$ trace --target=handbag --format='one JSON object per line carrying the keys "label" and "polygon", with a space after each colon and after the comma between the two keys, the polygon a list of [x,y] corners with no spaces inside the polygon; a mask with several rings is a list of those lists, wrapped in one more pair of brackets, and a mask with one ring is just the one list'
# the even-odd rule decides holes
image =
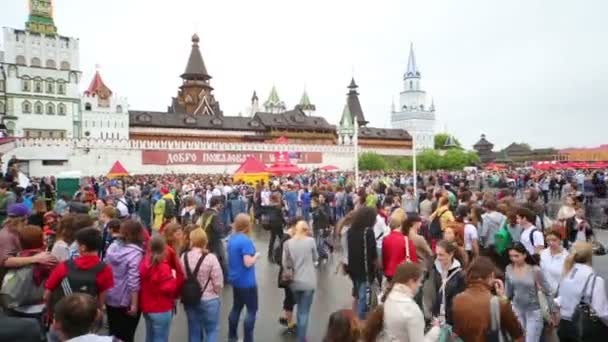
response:
{"label": "handbag", "polygon": [[489,330],[486,334],[486,342],[506,342],[511,340],[508,336],[504,334],[501,327],[500,304],[500,300],[498,296],[492,296],[490,301],[490,305],[491,325]]}
{"label": "handbag", "polygon": [[288,287],[293,282],[294,278],[293,260],[291,258],[290,251],[289,253],[288,242],[290,241],[286,241],[283,246],[285,253],[286,258],[285,263],[288,267],[283,267],[281,274],[281,283],[280,285],[284,287]]}
{"label": "handbag", "polygon": [[[593,341],[599,338],[605,338],[608,328],[600,319],[591,305],[592,301],[596,278],[598,277],[593,273],[588,276],[583,289],[579,303],[576,307],[572,316],[572,322],[576,330],[576,334],[579,341]],[[586,295],[588,283],[592,277],[593,279],[589,296]]]}
{"label": "handbag", "polygon": [[547,298],[540,285],[539,279],[540,275],[540,271],[536,271],[535,280],[535,284],[538,300],[540,307],[541,314],[543,318],[544,322],[548,323],[552,321],[552,317],[551,312]]}

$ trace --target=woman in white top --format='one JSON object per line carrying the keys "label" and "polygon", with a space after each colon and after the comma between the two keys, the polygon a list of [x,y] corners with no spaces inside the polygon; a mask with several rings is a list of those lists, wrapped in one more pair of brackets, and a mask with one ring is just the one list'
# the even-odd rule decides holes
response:
{"label": "woman in white top", "polygon": [[562,247],[561,236],[558,230],[553,229],[545,232],[545,240],[547,241],[548,247],[540,253],[540,267],[544,277],[547,281],[551,288],[552,293],[556,293],[557,289],[562,277],[564,268],[564,263],[569,253]]}
{"label": "woman in white top", "polygon": [[[558,333],[561,342],[571,342],[579,341],[576,326],[572,319],[576,308],[583,298],[587,302],[603,324],[604,331],[608,331],[608,299],[606,294],[605,281],[601,277],[597,276],[592,267],[592,258],[593,254],[592,245],[586,242],[581,241],[577,241],[566,260],[564,270],[565,275],[561,281],[559,287],[556,302],[559,306],[561,319],[559,324]],[[599,333],[592,336],[582,336],[582,341],[588,342],[601,341],[605,341],[607,335]]]}
{"label": "woman in white top", "polygon": [[413,298],[421,286],[423,273],[421,266],[415,263],[405,262],[398,266],[392,281],[382,297],[384,305],[379,305],[368,317],[365,328],[363,340],[367,342],[375,341],[380,342],[431,342],[438,341],[440,332],[438,320],[433,320],[433,327],[424,335],[425,324],[423,314]]}
{"label": "woman in white top", "polygon": [[564,198],[564,202],[560,208],[557,215],[557,219],[563,226],[565,223],[565,221],[575,216],[576,212],[575,211],[575,200],[572,195],[568,195]]}

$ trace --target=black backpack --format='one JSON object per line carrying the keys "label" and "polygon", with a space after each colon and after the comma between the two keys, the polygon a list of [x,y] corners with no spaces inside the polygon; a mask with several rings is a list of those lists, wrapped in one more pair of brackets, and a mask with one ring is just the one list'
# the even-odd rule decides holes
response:
{"label": "black backpack", "polygon": [[435,216],[431,222],[429,226],[429,232],[430,238],[435,239],[442,239],[443,235],[443,232],[441,228],[441,222],[440,220],[443,215],[448,211],[446,210],[440,214]]}
{"label": "black backpack", "polygon": [[97,286],[97,275],[105,268],[106,264],[100,261],[97,265],[89,269],[79,269],[72,259],[66,260],[67,274],[60,284],[58,288],[53,291],[51,298],[51,308],[54,308],[55,304],[62,298],[73,293],[85,293],[97,298],[99,294]]}
{"label": "black backpack", "polygon": [[189,265],[188,256],[188,251],[184,255],[184,262],[186,277],[181,292],[181,302],[186,306],[192,306],[200,303],[201,298],[203,293],[207,287],[211,279],[211,273],[203,289],[200,285],[198,281],[197,276],[202,263],[208,254],[208,253],[203,254],[199,259],[197,263],[193,272],[191,270]]}
{"label": "black backpack", "polygon": [[167,219],[171,219],[175,217],[175,212],[176,214],[175,208],[175,204],[173,200],[169,199],[164,199],[165,203],[164,218]]}

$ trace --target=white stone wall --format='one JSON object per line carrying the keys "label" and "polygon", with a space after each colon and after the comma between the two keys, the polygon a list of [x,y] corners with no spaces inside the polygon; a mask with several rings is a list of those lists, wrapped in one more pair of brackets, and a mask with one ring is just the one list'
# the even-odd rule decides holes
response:
{"label": "white stone wall", "polygon": [[[5,164],[12,155],[16,155],[19,159],[28,161],[29,175],[35,177],[54,175],[63,171],[81,171],[83,175],[99,175],[106,174],[114,162],[118,160],[133,174],[195,173],[233,173],[239,165],[144,165],[142,161],[142,150],[189,150],[234,151],[242,152],[251,151],[278,151],[323,152],[323,164],[300,164],[298,166],[311,169],[325,165],[334,165],[343,170],[352,170],[354,166],[354,148],[350,146],[304,145],[249,144],[229,143],[182,142],[95,140],[58,140],[21,139],[15,143],[15,148],[3,156]],[[386,155],[400,155],[407,156],[411,155],[411,150],[386,149],[372,149],[362,148],[361,153],[371,151]],[[62,165],[43,165],[58,163]]]}
{"label": "white stone wall", "polygon": [[41,66],[45,68],[49,60],[55,61],[56,68],[61,68],[61,62],[67,62],[69,65],[69,70],[79,70],[79,40],[76,38],[65,37],[57,35],[53,37],[39,34],[32,34],[23,30],[19,30],[5,27],[3,31],[4,43],[4,63],[17,64],[17,56],[24,56],[27,65],[30,65],[33,58],[39,58],[41,61]]}
{"label": "white stone wall", "polygon": [[80,138],[111,139],[129,139],[129,125],[128,102],[126,98],[112,95],[109,100],[108,107],[99,106],[98,98],[95,96],[85,96],[81,98],[80,110],[82,114],[81,134]]}

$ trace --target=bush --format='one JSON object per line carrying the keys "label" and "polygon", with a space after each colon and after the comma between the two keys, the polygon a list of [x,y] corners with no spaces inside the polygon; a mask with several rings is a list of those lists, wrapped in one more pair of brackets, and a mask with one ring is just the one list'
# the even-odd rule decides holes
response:
{"label": "bush", "polygon": [[373,171],[378,170],[388,170],[388,164],[386,160],[381,156],[375,153],[371,152],[364,152],[359,157],[359,169],[364,170],[369,170]]}

